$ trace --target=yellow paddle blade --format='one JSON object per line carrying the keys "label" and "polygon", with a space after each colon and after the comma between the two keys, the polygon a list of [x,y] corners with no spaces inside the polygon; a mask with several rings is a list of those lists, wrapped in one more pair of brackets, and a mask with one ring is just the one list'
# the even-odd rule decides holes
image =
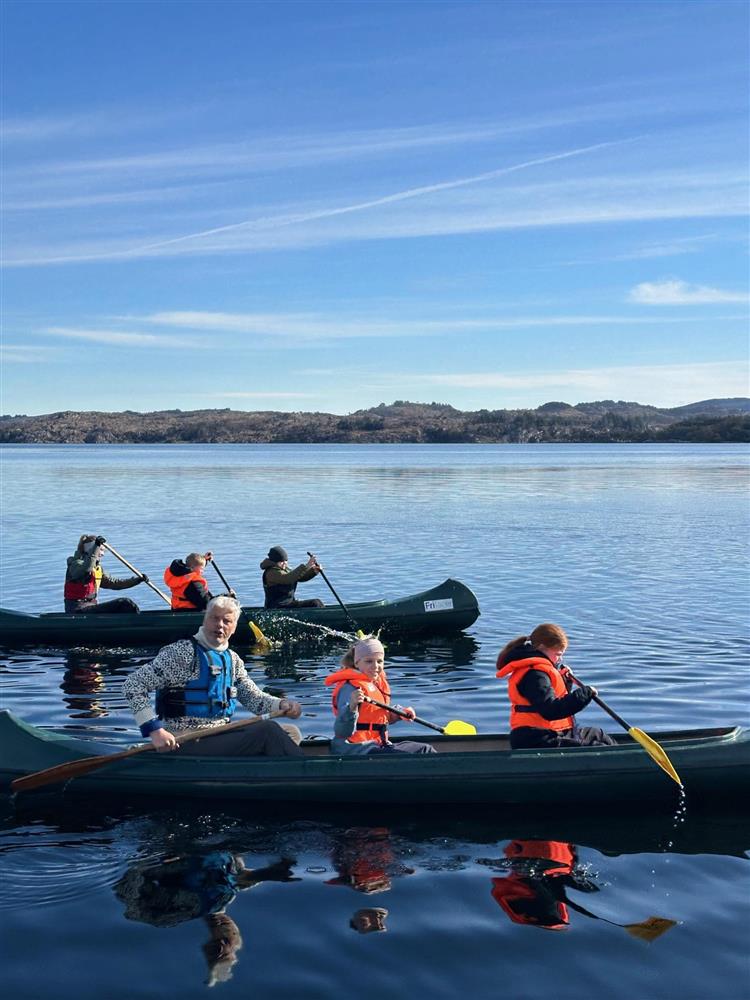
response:
{"label": "yellow paddle blade", "polygon": [[365,634],[362,629],[357,629],[355,635],[358,640],[361,640],[367,638]]}
{"label": "yellow paddle blade", "polygon": [[477,730],[473,725],[459,720],[451,720],[444,728],[445,735],[460,736],[477,735]]}
{"label": "yellow paddle blade", "polygon": [[248,620],[248,625],[253,637],[255,645],[263,646],[267,648],[271,648],[272,644],[270,640],[265,635],[256,623],[249,619]]}
{"label": "yellow paddle blade", "polygon": [[652,916],[641,922],[635,924],[623,925],[627,932],[634,937],[650,942],[657,938],[677,924],[674,920]]}
{"label": "yellow paddle blade", "polygon": [[659,743],[658,743],[641,730],[635,727],[628,728],[629,735],[644,748],[651,757],[678,785],[682,786],[682,783],[668,756]]}

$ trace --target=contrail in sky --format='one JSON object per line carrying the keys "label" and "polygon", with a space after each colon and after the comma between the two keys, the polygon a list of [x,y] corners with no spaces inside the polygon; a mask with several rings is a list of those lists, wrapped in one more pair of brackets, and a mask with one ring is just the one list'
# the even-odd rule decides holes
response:
{"label": "contrail in sky", "polygon": [[337,208],[325,209],[309,213],[247,220],[162,241],[119,252],[119,254],[139,253],[242,228],[264,228],[272,222],[279,226],[290,225],[357,212],[371,208],[419,197],[431,193],[475,184],[531,167],[578,156],[601,149],[636,141],[642,136],[627,139],[604,142],[542,157],[464,178],[413,188],[374,199]]}

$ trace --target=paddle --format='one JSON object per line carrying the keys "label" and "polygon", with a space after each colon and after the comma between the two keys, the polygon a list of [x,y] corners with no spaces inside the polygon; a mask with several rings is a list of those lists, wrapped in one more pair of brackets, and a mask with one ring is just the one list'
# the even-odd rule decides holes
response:
{"label": "paddle", "polygon": [[565,902],[567,906],[580,913],[593,919],[600,920],[614,926],[623,928],[632,936],[646,941],[651,942],[676,925],[677,921],[656,916],[652,916],[639,923],[623,924],[616,922],[595,914],[571,900],[566,898]]}
{"label": "paddle", "polygon": [[[108,755],[98,755],[55,766],[14,780],[11,785],[13,792],[29,790],[53,783],[66,781],[83,775],[119,760],[156,749],[151,742]],[[209,738],[218,734],[240,729],[261,721],[283,716],[284,712],[277,711],[246,719],[240,720],[226,725],[191,731],[177,737],[177,741],[180,746],[193,740]]]}
{"label": "paddle", "polygon": [[102,547],[106,549],[136,575],[140,576],[147,585],[156,593],[171,607],[171,600],[152,583],[142,572],[138,570],[113,548],[112,546],[103,541]]}
{"label": "paddle", "polygon": [[459,720],[451,720],[445,727],[441,727],[415,716],[413,718],[407,713],[390,705],[371,698],[365,695],[363,700],[378,707],[385,709],[399,716],[434,730],[442,734],[454,736],[477,735],[477,730],[473,725]]}
{"label": "paddle", "polygon": [[[240,605],[240,613],[245,616],[246,621],[255,641],[255,645],[261,645],[269,649],[273,646],[271,642],[253,620],[249,617],[249,613]],[[231,596],[235,596],[235,593],[220,570],[212,556],[210,561],[221,581]]]}
{"label": "paddle", "polygon": [[[322,568],[318,567],[320,575],[321,575],[336,600],[341,607],[347,617],[347,619],[356,632],[359,628],[353,619],[348,609],[341,599],[328,578]],[[317,557],[312,552],[308,551],[308,556],[317,561]]]}
{"label": "paddle", "polygon": [[[682,783],[668,756],[660,744],[636,727],[632,727],[615,712],[597,695],[592,699],[611,717],[637,742],[642,746],[659,767],[673,779],[676,783],[682,787]],[[569,671],[570,679],[578,686],[582,688],[586,686]]]}

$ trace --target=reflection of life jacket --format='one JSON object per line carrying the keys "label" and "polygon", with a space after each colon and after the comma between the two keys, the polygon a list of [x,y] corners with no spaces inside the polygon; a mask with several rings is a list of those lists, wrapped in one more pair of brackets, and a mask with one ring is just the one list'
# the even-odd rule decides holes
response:
{"label": "reflection of life jacket", "polygon": [[[342,687],[347,683],[363,691],[365,695],[382,702],[390,703],[390,688],[384,671],[380,674],[377,683],[355,668],[344,668],[326,677],[325,684],[333,687],[332,696],[332,708],[334,715],[338,714],[337,698]],[[389,718],[388,711],[363,701],[358,707],[356,731],[347,739],[347,743],[361,743],[373,741],[387,742],[387,733]]]}
{"label": "reflection of life jacket", "polygon": [[568,694],[568,689],[560,672],[546,657],[533,656],[519,660],[510,661],[498,670],[496,674],[498,678],[507,677],[509,698],[511,702],[510,728],[531,727],[557,731],[572,729],[575,724],[572,716],[554,720],[547,720],[532,707],[529,701],[520,694],[518,685],[529,670],[536,670],[544,673],[549,677],[555,698],[560,698]]}
{"label": "reflection of life jacket", "polygon": [[558,898],[554,890],[556,877],[571,874],[576,861],[575,848],[569,843],[551,840],[512,840],[503,851],[509,860],[552,862],[551,866],[547,866],[535,872],[513,871],[506,878],[492,878],[492,896],[514,923],[538,926],[546,929],[561,930],[569,924],[568,910],[564,902]]}
{"label": "reflection of life jacket", "polygon": [[569,923],[568,910],[564,903],[546,892],[540,880],[534,880],[516,873],[503,878],[493,878],[491,895],[511,920],[515,923],[534,926],[552,930],[563,930]]}
{"label": "reflection of life jacket", "polygon": [[82,580],[70,580],[67,573],[64,586],[64,600],[76,601],[92,599],[96,597],[100,584],[103,572],[101,567],[97,562],[93,571]]}
{"label": "reflection of life jacket", "polygon": [[179,566],[179,561],[174,561],[164,572],[164,581],[171,591],[171,605],[174,610],[189,609],[194,610],[198,607],[195,603],[185,596],[185,592],[192,582],[199,587],[208,591],[207,583],[200,570],[190,570],[186,573],[180,574],[173,571],[176,562]]}
{"label": "reflection of life jacket", "polygon": [[180,718],[185,716],[201,718],[230,718],[236,709],[236,688],[232,686],[233,673],[231,654],[228,649],[222,652],[205,649],[192,639],[196,658],[199,665],[199,676],[179,688],[165,688],[156,693],[156,712],[160,719]]}
{"label": "reflection of life jacket", "polygon": [[391,879],[389,872],[394,863],[394,859],[389,830],[383,827],[348,831],[343,842],[337,843],[334,849],[332,859],[338,874],[335,878],[327,880],[325,884],[347,886],[366,894],[386,891],[391,888]]}
{"label": "reflection of life jacket", "polygon": [[519,859],[547,861],[556,862],[556,867],[545,867],[543,875],[549,875],[571,874],[576,861],[576,855],[573,846],[569,843],[550,840],[512,840],[503,851],[509,860]]}

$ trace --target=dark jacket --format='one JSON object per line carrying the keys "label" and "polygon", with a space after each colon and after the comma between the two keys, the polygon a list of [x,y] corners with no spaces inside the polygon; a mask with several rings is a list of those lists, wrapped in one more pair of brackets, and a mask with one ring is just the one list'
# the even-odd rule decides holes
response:
{"label": "dark jacket", "polygon": [[262,576],[266,608],[274,608],[288,606],[294,599],[297,584],[313,579],[316,575],[315,569],[303,563],[293,569],[283,568],[278,564],[266,558],[261,562],[260,567],[263,572]]}

